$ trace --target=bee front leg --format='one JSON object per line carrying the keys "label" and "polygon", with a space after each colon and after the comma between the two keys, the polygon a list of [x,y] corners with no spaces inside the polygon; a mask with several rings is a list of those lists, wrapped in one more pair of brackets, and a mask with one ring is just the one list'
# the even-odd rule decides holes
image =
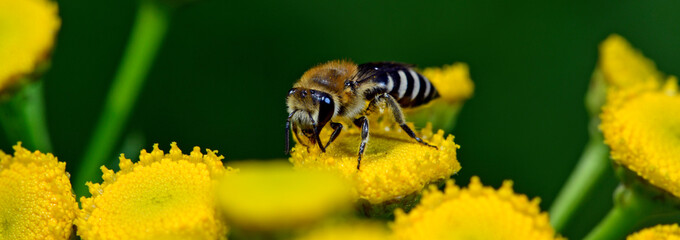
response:
{"label": "bee front leg", "polygon": [[359,149],[358,158],[357,170],[360,170],[360,165],[361,161],[365,148],[367,141],[368,143],[369,133],[369,120],[364,116],[362,116],[354,121],[355,124],[360,125],[361,125],[361,137],[362,139],[361,144]]}
{"label": "bee front leg", "polygon": [[334,141],[341,131],[343,127],[344,126],[340,123],[330,122],[330,124],[334,131],[333,132],[328,142],[325,147],[327,149],[330,144],[330,143]]}

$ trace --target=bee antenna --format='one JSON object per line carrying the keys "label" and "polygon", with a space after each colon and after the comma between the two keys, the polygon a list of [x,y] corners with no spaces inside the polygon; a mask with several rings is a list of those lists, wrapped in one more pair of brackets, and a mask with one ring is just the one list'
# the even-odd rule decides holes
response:
{"label": "bee antenna", "polygon": [[286,130],[285,137],[285,154],[288,155],[290,151],[290,121],[292,117],[298,110],[295,110],[291,113],[290,113],[287,119],[285,127],[285,132]]}

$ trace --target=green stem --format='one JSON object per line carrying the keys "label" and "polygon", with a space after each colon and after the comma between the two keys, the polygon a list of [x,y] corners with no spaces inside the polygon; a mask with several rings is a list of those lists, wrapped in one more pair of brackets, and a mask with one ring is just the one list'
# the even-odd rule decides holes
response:
{"label": "green stem", "polygon": [[608,148],[604,143],[601,134],[593,134],[574,170],[557,196],[549,211],[551,224],[557,232],[561,232],[565,226],[588,195],[611,167],[608,157]]}
{"label": "green stem", "polygon": [[74,184],[76,195],[83,196],[87,191],[84,183],[95,179],[99,174],[99,167],[108,161],[106,160],[113,157],[112,151],[118,142],[130,114],[135,104],[144,81],[166,33],[170,18],[170,7],[165,5],[161,1],[149,0],[141,0],[127,47],[124,53],[118,70],[115,76],[103,109],[90,142],[80,163]]}
{"label": "green stem", "polygon": [[52,152],[50,139],[45,116],[43,85],[42,81],[37,81],[25,85],[6,102],[2,103],[0,107],[0,121],[6,133],[8,139],[12,144],[21,141],[23,145],[29,149],[45,152]]}
{"label": "green stem", "polygon": [[614,239],[622,239],[633,231],[633,228],[645,218],[666,210],[665,206],[661,205],[642,193],[638,189],[628,188],[620,185],[615,198],[615,203],[613,207],[607,215],[584,239],[587,240]]}

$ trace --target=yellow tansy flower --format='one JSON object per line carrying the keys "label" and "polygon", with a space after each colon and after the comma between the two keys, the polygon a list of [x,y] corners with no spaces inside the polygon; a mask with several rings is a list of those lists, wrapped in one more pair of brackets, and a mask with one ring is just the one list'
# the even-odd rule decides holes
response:
{"label": "yellow tansy flower", "polygon": [[680,164],[677,160],[680,155],[680,97],[677,93],[677,82],[672,77],[662,90],[639,92],[622,91],[611,93],[601,115],[602,122],[601,127],[605,138],[605,142],[611,149],[611,159],[636,173],[654,186],[661,188],[680,198]]}
{"label": "yellow tansy flower", "polygon": [[51,153],[45,154],[38,151],[31,152],[18,144],[13,147],[15,152],[13,156],[0,151],[0,239],[69,239],[72,232],[72,223],[78,209],[78,205],[72,192],[68,173],[65,172],[65,162],[60,162]]}
{"label": "yellow tansy flower", "polygon": [[455,63],[450,65],[446,65],[442,67],[435,67],[425,68],[422,72],[423,75],[428,78],[437,89],[442,100],[449,102],[461,102],[470,98],[474,91],[474,84],[470,78],[468,65],[464,63]]}
{"label": "yellow tansy flower", "polygon": [[621,88],[626,88],[637,85],[644,85],[651,88],[657,87],[663,78],[661,73],[656,68],[654,62],[644,57],[644,55],[634,48],[621,36],[614,34],[609,36],[606,40],[601,43],[600,48],[600,55],[599,66],[606,81],[610,87]]}
{"label": "yellow tansy flower", "polygon": [[116,173],[102,166],[104,183],[87,183],[92,197],[81,197],[81,209],[75,222],[78,228],[78,235],[85,239],[163,239],[169,236],[184,239],[222,239],[226,237],[227,229],[215,206],[213,191],[217,178],[234,170],[230,168],[225,169],[221,161],[224,156],[218,156],[216,151],[207,150],[207,154],[202,154],[199,147],[195,147],[189,155],[182,154],[176,143],[172,143],[170,152],[166,154],[155,144],[151,154],[142,149],[139,161],[135,163],[121,155],[119,165],[121,170]]}
{"label": "yellow tansy flower", "polygon": [[306,227],[316,223],[331,215],[348,210],[351,202],[350,187],[340,177],[325,173],[308,171],[294,171],[289,163],[276,161],[268,163],[260,163],[250,162],[239,165],[240,170],[239,174],[225,176],[220,182],[217,188],[218,201],[227,221],[234,229],[235,234],[251,234],[255,232],[267,232],[284,231]]}
{"label": "yellow tansy flower", "polygon": [[680,240],[680,228],[677,223],[670,225],[658,225],[653,227],[647,228],[635,233],[628,236],[626,240]]}
{"label": "yellow tansy flower", "polygon": [[60,26],[57,4],[49,0],[0,0],[0,37],[0,71],[0,93],[13,86],[26,75],[33,73],[38,65],[47,59],[53,46],[55,40],[55,36]]}
{"label": "yellow tansy flower", "polygon": [[432,67],[424,69],[421,73],[430,80],[439,93],[440,97],[434,100],[425,107],[421,107],[412,109],[405,109],[408,119],[414,122],[419,126],[424,126],[428,122],[432,123],[435,128],[440,129],[451,130],[455,123],[456,117],[464,102],[471,97],[474,91],[474,84],[470,78],[468,65],[464,63],[456,63],[440,67]]}
{"label": "yellow tansy flower", "polygon": [[395,220],[391,226],[397,239],[492,239],[519,239],[523,240],[558,239],[548,221],[547,213],[542,213],[539,208],[539,199],[530,200],[524,195],[514,194],[511,181],[505,181],[500,189],[496,190],[490,187],[483,186],[478,177],[473,177],[469,186],[463,190],[449,181],[443,193],[433,187],[424,193],[419,205],[406,215],[403,211],[397,211]]}
{"label": "yellow tansy flower", "polygon": [[302,236],[295,238],[299,240],[372,240],[391,239],[390,233],[385,225],[378,222],[360,221],[354,223],[334,224],[316,229]]}
{"label": "yellow tansy flower", "polygon": [[[398,127],[387,121],[377,121],[373,121],[369,130],[370,136],[361,164],[361,170],[357,170],[358,149],[361,141],[360,129],[351,127],[338,136],[336,140],[322,153],[319,148],[308,148],[299,143],[292,150],[290,160],[297,169],[314,169],[335,172],[356,184],[355,190],[358,195],[360,205],[359,209],[368,215],[391,215],[393,210],[398,207],[407,208],[414,206],[421,191],[427,184],[439,182],[458,172],[462,168],[456,157],[456,150],[460,147],[454,143],[452,135],[445,136],[443,130],[433,133],[429,125],[417,133],[422,139],[430,144],[439,147],[437,149],[420,144],[411,138]],[[327,128],[321,132],[321,139],[329,139],[331,132]]]}

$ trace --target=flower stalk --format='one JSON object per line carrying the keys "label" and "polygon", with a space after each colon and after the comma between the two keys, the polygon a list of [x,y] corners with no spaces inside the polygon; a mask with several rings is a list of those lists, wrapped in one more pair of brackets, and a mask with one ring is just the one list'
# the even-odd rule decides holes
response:
{"label": "flower stalk", "polygon": [[591,137],[584,150],[581,157],[574,170],[557,196],[550,209],[550,220],[551,224],[558,232],[562,231],[578,208],[601,180],[604,175],[611,170],[611,165],[609,159],[609,150],[603,141],[602,133],[596,130],[599,122],[598,117],[591,120]]}
{"label": "flower stalk", "polygon": [[153,0],[141,0],[127,47],[106,99],[103,109],[88,146],[80,162],[74,185],[76,194],[82,197],[87,191],[84,182],[94,180],[97,175],[100,166],[106,163],[108,159],[113,158],[112,151],[120,139],[130,114],[134,106],[149,70],[166,34],[170,21],[171,7],[159,1]]}
{"label": "flower stalk", "polygon": [[584,239],[587,240],[612,239],[622,239],[628,234],[632,232],[634,227],[643,219],[652,215],[661,213],[669,209],[668,207],[648,196],[642,190],[635,187],[626,186],[622,184],[616,190],[614,198],[615,202],[613,207],[606,216]]}
{"label": "flower stalk", "polygon": [[9,99],[0,105],[0,122],[10,143],[22,141],[23,145],[30,149],[37,149],[43,152],[51,152],[52,150],[45,114],[43,85],[42,81],[37,81],[25,85]]}

